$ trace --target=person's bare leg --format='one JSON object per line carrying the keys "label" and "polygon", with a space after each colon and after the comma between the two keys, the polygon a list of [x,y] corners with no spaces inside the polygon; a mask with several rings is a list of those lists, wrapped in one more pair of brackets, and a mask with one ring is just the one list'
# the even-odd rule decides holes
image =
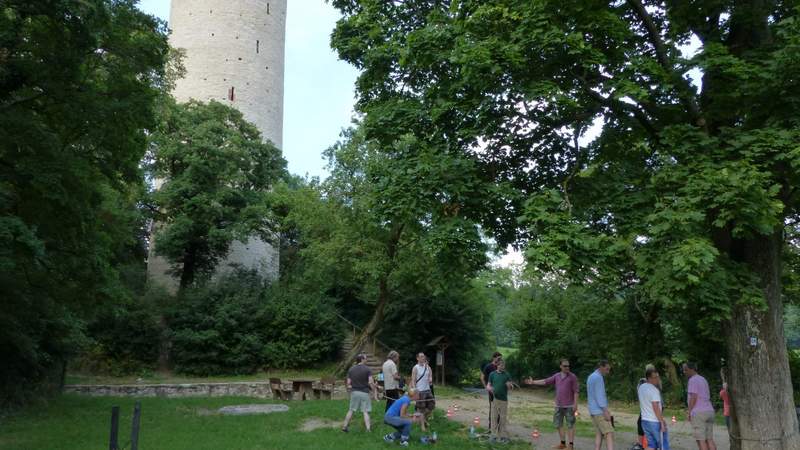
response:
{"label": "person's bare leg", "polygon": [[607,433],[605,437],[606,438],[606,442],[607,450],[614,450],[614,434],[612,431],[611,433]]}
{"label": "person's bare leg", "polygon": [[705,440],[698,440],[695,442],[697,442],[699,450],[708,450],[708,448],[707,444]]}
{"label": "person's bare leg", "polygon": [[561,441],[565,441],[565,432],[563,426],[558,428],[558,431],[560,438]]}
{"label": "person's bare leg", "polygon": [[596,430],[595,439],[595,450],[600,450],[603,438],[603,436],[599,430]]}
{"label": "person's bare leg", "polygon": [[574,443],[575,433],[575,427],[573,426],[572,428],[568,429],[568,433],[569,437],[568,446],[570,443]]}
{"label": "person's bare leg", "polygon": [[709,439],[706,441],[708,450],[716,450],[716,447],[715,442],[713,439]]}
{"label": "person's bare leg", "polygon": [[347,429],[352,418],[353,412],[352,410],[348,410],[348,411],[345,418],[344,423],[342,427],[343,429]]}
{"label": "person's bare leg", "polygon": [[365,427],[368,432],[371,431],[370,417],[368,412],[365,411],[363,412],[364,418]]}

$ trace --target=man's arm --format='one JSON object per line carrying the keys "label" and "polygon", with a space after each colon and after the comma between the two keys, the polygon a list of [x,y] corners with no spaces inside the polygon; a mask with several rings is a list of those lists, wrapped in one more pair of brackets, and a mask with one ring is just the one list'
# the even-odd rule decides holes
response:
{"label": "man's arm", "polygon": [[414,389],[416,388],[417,372],[417,366],[414,366],[414,369],[413,367],[411,377],[410,384],[410,388]]}
{"label": "man's arm", "polygon": [[666,429],[666,424],[663,417],[661,409],[661,402],[659,401],[653,401],[651,402],[653,410],[658,420],[661,425],[661,430],[659,431],[664,432]]}
{"label": "man's arm", "polygon": [[398,370],[396,364],[392,366],[393,368],[393,373],[392,375],[395,380],[399,380],[400,379],[400,375]]}
{"label": "man's arm", "polygon": [[374,381],[373,377],[371,374],[368,379],[368,382],[373,395],[374,400],[378,401],[377,385]]}
{"label": "man's arm", "polygon": [[698,395],[695,393],[689,393],[689,399],[687,411],[687,420],[690,419],[692,410],[693,410],[696,405],[698,399]]}
{"label": "man's arm", "polygon": [[346,386],[348,391],[352,390],[352,381],[350,377],[348,376],[346,379]]}

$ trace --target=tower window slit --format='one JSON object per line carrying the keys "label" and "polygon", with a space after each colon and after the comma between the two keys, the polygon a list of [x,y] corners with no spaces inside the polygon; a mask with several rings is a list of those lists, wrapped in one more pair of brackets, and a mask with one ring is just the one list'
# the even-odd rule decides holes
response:
{"label": "tower window slit", "polygon": [[260,42],[258,39],[256,42],[256,52],[258,55],[260,48]]}
{"label": "tower window slit", "polygon": [[235,102],[235,88],[231,86],[228,92],[228,100],[233,102],[234,100]]}

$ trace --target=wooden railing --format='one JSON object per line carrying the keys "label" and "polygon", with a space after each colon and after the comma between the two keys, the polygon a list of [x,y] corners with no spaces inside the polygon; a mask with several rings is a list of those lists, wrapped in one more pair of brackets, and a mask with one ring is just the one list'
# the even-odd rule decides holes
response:
{"label": "wooden railing", "polygon": [[[390,347],[378,339],[374,336],[369,336],[370,341],[369,344],[371,347],[371,354],[380,358],[385,357],[388,353]],[[364,330],[337,312],[336,315],[347,324],[352,330],[353,343],[355,346],[355,340]],[[379,349],[381,353],[377,353]]]}

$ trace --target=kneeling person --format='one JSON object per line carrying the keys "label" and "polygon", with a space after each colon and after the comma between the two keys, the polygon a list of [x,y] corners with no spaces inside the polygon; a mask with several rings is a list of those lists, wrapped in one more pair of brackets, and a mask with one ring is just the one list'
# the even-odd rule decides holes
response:
{"label": "kneeling person", "polygon": [[419,412],[412,415],[408,415],[408,407],[412,400],[419,400],[418,392],[414,389],[410,389],[408,394],[402,396],[393,403],[385,414],[384,418],[384,422],[397,430],[396,432],[383,436],[386,442],[393,442],[399,438],[401,446],[408,446],[408,441],[410,437],[410,433],[413,422],[425,420]]}

